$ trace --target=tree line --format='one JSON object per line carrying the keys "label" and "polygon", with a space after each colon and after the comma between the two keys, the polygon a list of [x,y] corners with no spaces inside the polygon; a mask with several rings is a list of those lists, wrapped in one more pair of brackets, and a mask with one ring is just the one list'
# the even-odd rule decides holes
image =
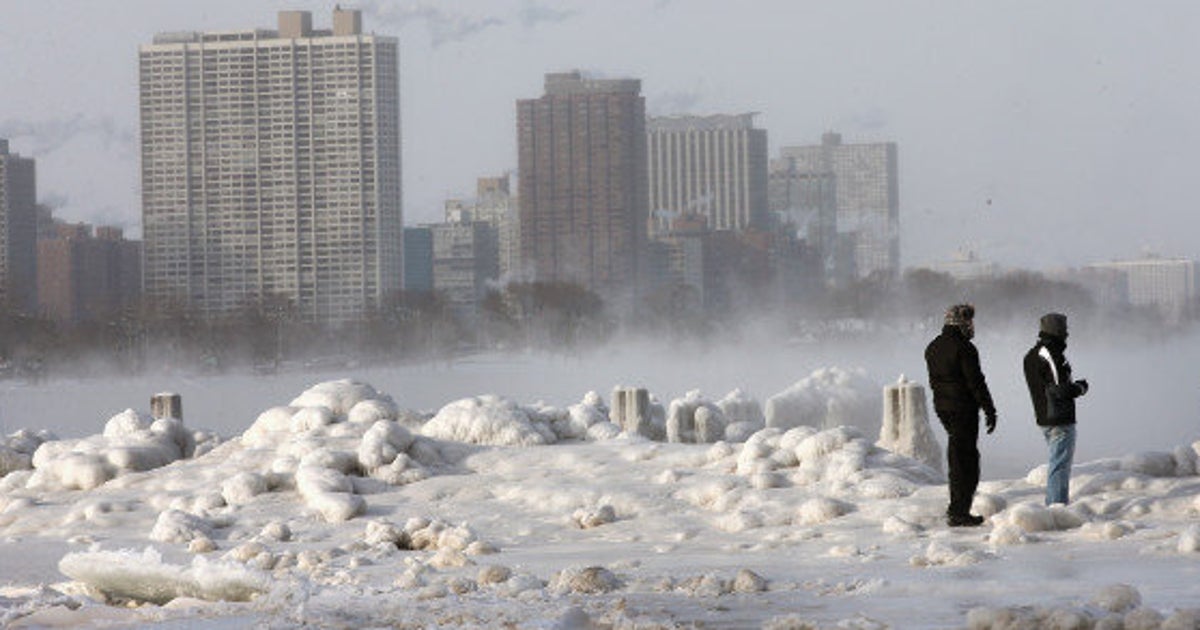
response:
{"label": "tree line", "polygon": [[1023,271],[974,280],[957,280],[946,274],[918,268],[898,276],[879,274],[838,286],[807,285],[803,287],[731,286],[726,299],[713,303],[700,299],[694,286],[667,286],[637,298],[633,307],[618,310],[594,293],[574,283],[516,282],[491,290],[469,315],[458,311],[438,293],[401,291],[388,296],[361,321],[328,329],[303,321],[285,298],[267,298],[219,318],[205,318],[181,303],[141,302],[86,322],[67,325],[0,306],[0,377],[23,376],[29,378],[101,369],[132,374],[155,370],[215,372],[231,369],[269,371],[292,367],[333,367],[337,364],[436,360],[483,350],[537,349],[571,353],[606,344],[619,334],[704,343],[733,334],[747,321],[774,322],[782,332],[799,321],[859,320],[887,324],[936,323],[948,304],[973,302],[991,327],[1028,326],[1040,314],[1052,310],[1070,313],[1074,322],[1129,334],[1168,335],[1194,324],[1196,309],[1189,309],[1188,318],[1171,320],[1154,308],[1100,304],[1082,285]]}

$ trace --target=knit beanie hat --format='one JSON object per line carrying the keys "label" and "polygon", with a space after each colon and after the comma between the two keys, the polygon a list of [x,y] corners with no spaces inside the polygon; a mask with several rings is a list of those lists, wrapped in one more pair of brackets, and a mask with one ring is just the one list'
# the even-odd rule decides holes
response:
{"label": "knit beanie hat", "polygon": [[1065,314],[1057,313],[1048,313],[1040,318],[1040,333],[1064,339],[1068,336],[1067,317]]}
{"label": "knit beanie hat", "polygon": [[946,310],[944,324],[948,326],[963,327],[972,323],[975,312],[973,305],[969,304],[958,304],[950,307]]}

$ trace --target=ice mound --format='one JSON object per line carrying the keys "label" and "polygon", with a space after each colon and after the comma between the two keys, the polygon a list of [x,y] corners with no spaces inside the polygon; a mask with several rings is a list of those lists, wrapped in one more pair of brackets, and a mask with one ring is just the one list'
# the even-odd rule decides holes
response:
{"label": "ice mound", "polygon": [[189,567],[165,563],[159,553],[150,547],[140,553],[125,551],[93,551],[67,554],[59,561],[59,569],[64,575],[88,585],[111,599],[164,604],[176,598],[185,597],[214,601],[246,601],[267,590],[267,579],[263,574],[238,564],[209,561],[201,556],[195,557]]}
{"label": "ice mound", "polygon": [[289,406],[301,408],[306,407],[324,407],[328,409],[336,416],[347,416],[355,405],[365,400],[384,400],[390,403],[390,398],[383,396],[368,384],[348,379],[344,379],[320,383],[309,388],[291,402]]}
{"label": "ice mound", "polygon": [[525,408],[510,400],[492,394],[455,401],[446,405],[428,422],[422,427],[422,433],[430,437],[473,444],[503,446],[528,446],[554,443],[557,439],[554,431],[544,422],[534,422]]}
{"label": "ice mound", "polygon": [[871,381],[862,369],[848,370],[832,367],[817,370],[784,391],[768,399],[765,408],[765,422],[767,427],[785,430],[800,426],[809,426],[819,429],[826,429],[844,425],[855,427],[869,435],[879,434],[881,399],[879,386]]}
{"label": "ice mound", "polygon": [[751,436],[737,456],[736,473],[753,477],[773,472],[788,472],[793,485],[810,485],[828,494],[870,499],[899,498],[911,495],[919,486],[940,483],[940,474],[924,464],[875,446],[856,428],[845,426],[819,431],[807,426],[800,426],[784,432],[776,428],[767,428]]}
{"label": "ice mound", "polygon": [[740,389],[735,389],[715,404],[725,415],[726,423],[724,439],[731,442],[743,442],[751,435],[765,427],[765,418],[760,403]]}
{"label": "ice mound", "polygon": [[221,492],[227,505],[238,506],[252,502],[257,495],[284,487],[295,487],[308,508],[328,522],[343,522],[364,513],[367,506],[359,490],[368,487],[359,480],[366,478],[392,486],[404,485],[428,478],[431,473],[429,467],[442,464],[442,457],[436,446],[398,422],[400,411],[395,402],[366,383],[350,380],[339,380],[320,383],[311,387],[286,406],[273,407],[262,412],[241,437],[242,447],[266,454],[268,466],[233,476],[222,483]]}
{"label": "ice mound", "polygon": [[44,490],[90,490],[122,475],[159,468],[179,460],[194,457],[210,450],[218,440],[204,432],[192,432],[185,428],[181,420],[173,418],[154,419],[128,408],[106,421],[102,434],[74,440],[48,440],[40,442],[29,461],[35,471],[26,482],[27,488]]}
{"label": "ice mound", "polygon": [[1076,607],[1048,607],[1016,606],[999,608],[979,607],[970,610],[967,615],[967,627],[971,630],[997,630],[1011,628],[1144,628],[1150,629],[1187,628],[1200,627],[1200,611],[1193,609],[1178,609],[1167,615],[1142,605],[1141,595],[1137,588],[1124,584],[1115,584],[1103,588],[1096,593],[1089,605]]}
{"label": "ice mound", "polygon": [[0,444],[0,478],[19,470],[29,470],[33,468],[32,459],[34,453],[42,443],[57,440],[53,433],[45,430],[35,431],[27,429],[21,429],[7,436]]}

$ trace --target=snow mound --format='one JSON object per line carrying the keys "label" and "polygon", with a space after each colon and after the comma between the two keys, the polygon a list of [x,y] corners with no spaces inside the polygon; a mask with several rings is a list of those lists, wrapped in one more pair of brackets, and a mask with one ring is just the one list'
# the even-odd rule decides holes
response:
{"label": "snow mound", "polygon": [[1033,503],[1022,503],[1011,507],[993,517],[994,521],[1011,525],[1025,532],[1036,532],[1059,531],[1079,528],[1087,521],[1074,508],[1060,504],[1045,506]]}
{"label": "snow mound", "polygon": [[247,601],[267,590],[268,579],[261,573],[233,563],[211,562],[201,556],[195,557],[189,567],[165,563],[159,553],[150,547],[140,553],[128,551],[93,551],[67,554],[59,561],[59,570],[68,577],[84,583],[113,600],[126,600],[163,604],[180,597],[187,597],[211,601]]}
{"label": "snow mound", "polygon": [[22,429],[6,436],[0,444],[0,478],[19,470],[29,470],[33,469],[32,458],[38,447],[43,443],[58,440],[54,434],[46,430],[34,431],[27,429]]}
{"label": "snow mound", "polygon": [[455,401],[444,406],[421,430],[425,436],[447,440],[474,444],[500,446],[528,446],[554,443],[556,439],[554,432],[543,422],[533,422],[527,410],[511,400],[493,395],[486,395]]}
{"label": "snow mound", "polygon": [[1167,616],[1153,609],[1142,606],[1141,594],[1135,587],[1124,584],[1115,584],[1103,588],[1094,595],[1089,605],[1080,607],[1048,607],[1016,606],[999,608],[979,607],[971,609],[967,615],[967,627],[971,630],[997,630],[1015,628],[1144,628],[1149,629],[1166,628],[1194,628],[1200,626],[1200,611],[1185,609],[1180,609]]}
{"label": "snow mound", "polygon": [[106,421],[102,434],[74,440],[49,440],[39,443],[30,460],[35,471],[26,482],[27,488],[42,490],[90,490],[122,475],[160,468],[179,460],[194,457],[210,450],[216,443],[216,439],[203,432],[189,432],[178,419],[153,419],[128,408]]}
{"label": "snow mound", "polygon": [[590,567],[564,569],[553,576],[547,587],[551,592],[562,595],[570,593],[579,594],[599,594],[611,592],[622,587],[623,583],[616,575],[606,568],[597,566],[588,566]]}
{"label": "snow mound", "polygon": [[726,420],[725,440],[736,443],[745,442],[749,436],[766,427],[765,418],[760,403],[740,389],[735,389],[715,404],[724,415]]}
{"label": "snow mound", "polygon": [[768,399],[765,408],[765,426],[785,430],[800,426],[810,426],[821,430],[843,425],[856,427],[866,434],[878,434],[880,429],[881,388],[871,381],[862,369],[848,370],[832,367],[817,370],[784,391]]}
{"label": "snow mound", "polygon": [[335,416],[344,417],[349,414],[353,407],[364,400],[391,400],[383,396],[368,384],[349,379],[343,379],[316,384],[303,392],[288,405],[294,407],[324,407],[330,410]]}
{"label": "snow mound", "polygon": [[830,496],[871,499],[898,498],[909,496],[921,486],[939,483],[941,474],[922,463],[877,447],[855,428],[844,426],[819,431],[803,426],[783,432],[776,428],[768,428],[751,436],[743,446],[737,458],[736,473],[754,478],[770,472],[790,472],[792,484],[811,486]]}

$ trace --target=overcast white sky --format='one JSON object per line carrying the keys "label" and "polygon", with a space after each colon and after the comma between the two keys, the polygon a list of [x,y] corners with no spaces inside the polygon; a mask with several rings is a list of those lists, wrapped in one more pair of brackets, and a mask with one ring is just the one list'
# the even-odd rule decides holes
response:
{"label": "overcast white sky", "polygon": [[[1125,2],[804,1],[650,0],[583,1],[479,0],[428,2],[375,0],[343,5],[364,9],[366,30],[400,37],[406,224],[440,219],[442,199],[473,194],[475,178],[515,169],[515,100],[541,95],[543,73],[576,68],[604,76],[641,78],[650,114],[761,112],[757,123],[768,131],[773,157],[781,146],[816,143],[825,130],[841,131],[846,142],[895,141],[899,146],[903,261],[908,266],[945,259],[964,246],[1006,265],[1045,268],[1156,253],[1171,256],[1200,256],[1196,190],[1200,120],[1200,3],[1187,1]],[[137,47],[162,31],[274,28],[278,9],[311,9],[317,27],[328,27],[333,3],[307,0],[0,0],[0,137],[11,138],[13,151],[38,159],[39,194],[63,218],[121,225],[139,236]]]}

